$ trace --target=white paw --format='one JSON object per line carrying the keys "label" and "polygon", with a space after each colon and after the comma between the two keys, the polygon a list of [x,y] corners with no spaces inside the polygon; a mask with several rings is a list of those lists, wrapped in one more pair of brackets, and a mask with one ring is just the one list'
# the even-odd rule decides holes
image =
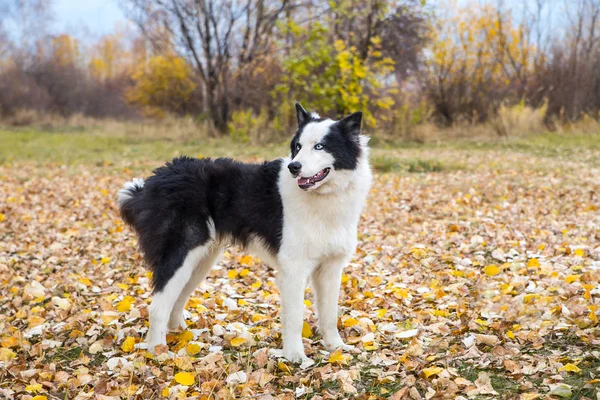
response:
{"label": "white paw", "polygon": [[309,359],[305,354],[303,348],[285,348],[284,346],[283,353],[283,357],[289,361],[295,363],[302,363]]}
{"label": "white paw", "polygon": [[169,330],[187,329],[187,324],[184,317],[183,313],[178,313],[177,316],[172,315],[169,321],[169,322],[168,326]]}
{"label": "white paw", "polygon": [[156,354],[155,347],[161,345],[166,345],[166,335],[151,334],[146,338],[147,350],[153,354]]}
{"label": "white paw", "polygon": [[341,348],[345,352],[353,353],[357,354],[361,352],[358,348],[352,345],[345,344],[339,335],[332,340],[327,341],[323,341],[324,346],[328,351],[332,352]]}
{"label": "white paw", "polygon": [[336,333],[323,338],[323,342],[325,349],[329,351],[333,351],[345,345],[338,332],[334,332]]}
{"label": "white paw", "polygon": [[343,344],[341,347],[344,352],[353,353],[353,354],[357,354],[361,353],[361,350],[354,346],[353,345]]}

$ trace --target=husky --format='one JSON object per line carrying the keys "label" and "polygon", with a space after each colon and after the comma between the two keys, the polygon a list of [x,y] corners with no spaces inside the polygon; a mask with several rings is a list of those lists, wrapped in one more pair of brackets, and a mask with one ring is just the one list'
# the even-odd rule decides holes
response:
{"label": "husky", "polygon": [[205,277],[228,245],[238,245],[276,269],[276,284],[280,290],[283,356],[294,363],[307,360],[302,340],[304,293],[309,281],[316,298],[316,313],[325,348],[330,351],[345,346],[337,328],[338,301],[343,268],[349,263],[357,245],[357,225],[372,182],[372,175],[369,163],[368,137],[361,135],[362,112],[357,112],[336,121],[308,112],[297,102],[296,107],[298,128],[290,143],[290,156],[261,164],[241,163],[228,158],[204,159],[180,157],[153,171],[153,175],[145,180],[136,179],[125,184],[118,194],[118,204],[122,218],[138,235],[140,250],[152,271],[153,297],[149,310],[150,325],[147,340],[149,350],[154,351],[156,345],[166,344],[167,331],[187,327],[183,313],[187,300]]}

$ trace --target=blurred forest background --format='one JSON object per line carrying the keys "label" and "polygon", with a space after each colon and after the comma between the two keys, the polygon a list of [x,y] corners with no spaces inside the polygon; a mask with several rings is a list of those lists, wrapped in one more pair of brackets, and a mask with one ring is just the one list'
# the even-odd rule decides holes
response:
{"label": "blurred forest background", "polygon": [[334,117],[357,110],[365,111],[366,130],[384,140],[426,141],[444,136],[511,136],[565,129],[596,130],[600,111],[600,0],[462,1],[380,0],[120,0],[120,6],[131,22],[92,43],[52,29],[53,3],[49,0],[3,0],[0,6],[0,120],[3,125],[83,124],[100,119],[124,121],[185,121],[193,130],[215,137],[229,136],[236,141],[259,143],[280,139],[294,129],[293,102],[300,101],[306,108]]}

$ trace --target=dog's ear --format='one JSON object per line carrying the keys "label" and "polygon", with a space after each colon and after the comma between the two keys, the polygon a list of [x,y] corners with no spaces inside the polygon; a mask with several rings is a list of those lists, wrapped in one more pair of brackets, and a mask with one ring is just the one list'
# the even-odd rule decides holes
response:
{"label": "dog's ear", "polygon": [[303,108],[301,104],[297,102],[295,105],[297,114],[298,125],[299,127],[307,123],[310,119],[310,114]]}
{"label": "dog's ear", "polygon": [[340,126],[344,134],[357,139],[360,134],[361,123],[362,119],[363,112],[359,111],[343,118],[339,122]]}

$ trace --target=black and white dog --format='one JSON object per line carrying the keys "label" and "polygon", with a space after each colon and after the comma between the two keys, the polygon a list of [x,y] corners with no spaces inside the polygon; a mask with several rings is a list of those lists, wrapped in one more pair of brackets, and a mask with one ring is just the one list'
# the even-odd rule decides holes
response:
{"label": "black and white dog", "polygon": [[355,252],[358,221],[372,181],[368,157],[368,138],[360,134],[362,112],[354,113],[338,121],[320,118],[317,114],[305,111],[300,104],[296,104],[299,127],[291,142],[291,153],[289,157],[259,164],[247,164],[224,158],[212,159],[177,158],[158,169],[146,180],[136,179],[125,184],[119,193],[118,201],[122,217],[138,233],[140,249],[153,272],[154,296],[149,308],[150,324],[148,346],[152,352],[157,344],[165,344],[167,330],[186,326],[183,316],[184,307],[189,297],[205,277],[227,245],[237,243],[277,269],[277,284],[281,293],[283,354],[288,360],[298,362],[306,359],[302,339],[304,292],[309,280],[315,294],[319,326],[327,350],[333,350],[344,345],[337,329],[337,307],[342,271]]}

